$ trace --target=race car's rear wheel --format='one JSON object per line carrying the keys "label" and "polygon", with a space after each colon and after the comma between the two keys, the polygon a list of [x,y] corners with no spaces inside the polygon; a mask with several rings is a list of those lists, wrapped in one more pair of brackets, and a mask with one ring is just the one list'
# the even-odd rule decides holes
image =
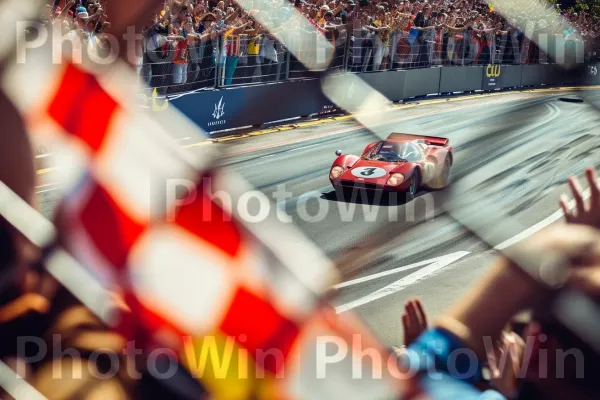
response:
{"label": "race car's rear wheel", "polygon": [[445,160],[444,167],[441,173],[441,178],[445,187],[448,184],[450,179],[450,175],[451,161],[449,156],[447,156]]}
{"label": "race car's rear wheel", "polygon": [[433,189],[441,189],[448,185],[450,178],[450,170],[452,163],[450,156],[446,156],[446,157],[436,177],[429,186]]}

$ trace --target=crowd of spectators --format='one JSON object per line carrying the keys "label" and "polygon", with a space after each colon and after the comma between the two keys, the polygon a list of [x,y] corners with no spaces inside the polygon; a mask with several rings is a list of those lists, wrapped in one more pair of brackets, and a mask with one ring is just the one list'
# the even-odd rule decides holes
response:
{"label": "crowd of spectators", "polygon": [[[443,65],[503,64],[553,62],[552,58],[536,45],[540,41],[554,47],[559,36],[572,52],[595,58],[600,32],[600,20],[596,15],[569,10],[556,13],[556,20],[548,20],[548,15],[537,15],[531,3],[519,4],[512,21],[508,21],[484,0],[292,0],[251,0],[243,2],[244,8],[233,0],[168,0],[145,29],[142,46],[137,50],[138,72],[146,83],[163,94],[235,84],[248,84],[311,77],[308,67],[320,53],[315,35],[322,35],[333,45],[326,54],[327,68],[342,71],[362,72]],[[56,0],[47,7],[46,22],[55,26],[59,23],[62,36],[74,40],[75,51],[82,51],[80,45],[99,52],[109,51],[110,43],[104,32],[110,32],[110,23],[100,0]]]}
{"label": "crowd of spectators", "polygon": [[87,51],[104,52],[110,51],[110,42],[105,35],[111,26],[101,0],[54,0],[53,4],[46,5],[46,13],[44,17],[44,22],[58,30],[64,39],[69,40],[72,44],[74,52],[78,53],[78,57]]}
{"label": "crowd of spectators", "polygon": [[[597,38],[600,33],[599,18],[583,12],[564,11],[554,20],[548,20],[547,15],[537,15],[531,2],[520,3],[514,19],[510,23],[488,3],[481,0],[334,0],[254,0],[243,2],[244,8],[232,0],[169,0],[146,31],[143,59],[138,68],[145,81],[153,87],[178,91],[223,85],[255,83],[309,77],[306,67],[318,52],[314,35],[323,34],[334,48],[327,53],[330,69],[358,72],[443,65],[499,64],[552,62],[536,44],[542,34],[551,47],[559,37],[588,56],[595,52]],[[217,66],[221,70],[217,79]]]}

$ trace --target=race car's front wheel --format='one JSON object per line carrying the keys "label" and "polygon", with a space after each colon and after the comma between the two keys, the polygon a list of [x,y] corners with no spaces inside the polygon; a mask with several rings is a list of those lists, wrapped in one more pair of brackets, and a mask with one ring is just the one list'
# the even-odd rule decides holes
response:
{"label": "race car's front wheel", "polygon": [[407,201],[411,201],[416,195],[418,191],[420,183],[420,173],[418,169],[416,169],[413,175],[411,184],[408,189],[406,193],[406,199]]}

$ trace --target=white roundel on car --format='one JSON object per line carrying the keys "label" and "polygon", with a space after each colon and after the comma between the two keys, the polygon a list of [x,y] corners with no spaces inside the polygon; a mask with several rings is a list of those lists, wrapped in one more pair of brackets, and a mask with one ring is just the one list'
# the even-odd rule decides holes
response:
{"label": "white roundel on car", "polygon": [[374,167],[359,167],[352,170],[352,175],[359,178],[367,178],[369,179],[380,178],[386,175],[387,173],[385,169]]}

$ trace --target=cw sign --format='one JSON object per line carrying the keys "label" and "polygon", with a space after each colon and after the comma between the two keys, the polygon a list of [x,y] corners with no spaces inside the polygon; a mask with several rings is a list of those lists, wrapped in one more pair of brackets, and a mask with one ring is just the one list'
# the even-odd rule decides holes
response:
{"label": "cw sign", "polygon": [[500,65],[496,65],[488,64],[486,70],[486,76],[489,78],[496,78],[500,76],[501,74],[501,67]]}

